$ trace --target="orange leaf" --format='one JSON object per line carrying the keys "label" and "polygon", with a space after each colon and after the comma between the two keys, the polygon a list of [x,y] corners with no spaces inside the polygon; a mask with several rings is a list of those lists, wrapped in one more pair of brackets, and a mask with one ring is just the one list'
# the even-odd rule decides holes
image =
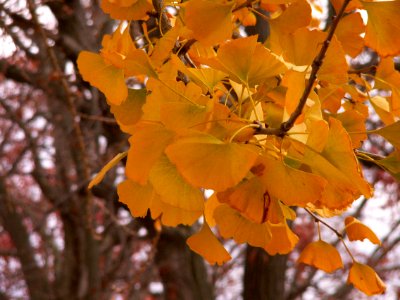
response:
{"label": "orange leaf", "polygon": [[363,1],[362,4],[368,13],[368,20],[365,37],[365,41],[366,45],[377,51],[382,57],[393,56],[400,54],[400,35],[394,33],[400,32],[400,1],[374,1],[369,2]]}
{"label": "orange leaf", "polygon": [[249,219],[255,222],[262,223],[266,221],[266,216],[265,212],[268,210],[269,200],[265,194],[264,196],[265,191],[263,185],[258,177],[254,177],[248,180],[244,180],[236,186],[225,191],[217,193],[218,200],[222,203],[227,203],[233,208],[241,212],[245,216]]}
{"label": "orange leaf", "polygon": [[216,191],[222,191],[237,184],[245,177],[247,173],[253,165],[258,155],[255,149],[250,145],[223,142],[213,136],[204,134],[199,135],[180,139],[166,148],[166,154],[177,167],[179,171],[188,182],[197,187],[201,188],[212,189]]}
{"label": "orange leaf", "polygon": [[369,296],[380,294],[384,293],[386,289],[385,285],[373,269],[367,265],[356,262],[354,262],[350,270],[347,282],[352,284],[358,289],[362,292]]}
{"label": "orange leaf", "polygon": [[286,254],[293,250],[299,239],[297,235],[293,233],[293,232],[288,226],[285,221],[284,223],[276,224],[270,224],[269,222],[269,226],[271,233],[272,237],[269,241],[263,248],[271,255],[282,254],[280,255]]}
{"label": "orange leaf", "polygon": [[143,186],[132,181],[128,179],[120,183],[117,187],[117,192],[119,197],[119,201],[127,205],[133,217],[145,217],[148,210],[152,205],[153,200],[156,196],[154,192],[153,187],[149,184]]}
{"label": "orange leaf", "polygon": [[116,105],[120,105],[125,100],[128,95],[128,89],[125,83],[124,74],[123,70],[118,68],[111,64],[107,64],[104,60],[103,57],[97,54],[86,51],[83,51],[79,54],[77,62],[79,71],[84,79],[104,93],[107,99],[112,103]]}
{"label": "orange leaf", "polygon": [[238,243],[242,243],[246,242],[251,245],[257,247],[264,247],[268,243],[271,238],[271,234],[270,229],[268,224],[266,223],[261,224],[253,222],[242,215],[236,210],[232,208],[226,204],[222,204],[216,208],[214,212],[214,217],[218,226],[219,231],[224,238],[232,238]]}
{"label": "orange leaf", "polygon": [[101,7],[104,12],[110,14],[111,18],[119,20],[144,20],[148,19],[147,12],[152,11],[153,7],[150,0],[144,0],[124,1],[127,3],[121,3],[120,1],[108,0],[101,0]]}
{"label": "orange leaf", "polygon": [[162,154],[165,148],[172,140],[174,134],[163,126],[155,123],[139,123],[136,125],[132,136],[129,140],[131,146],[128,152],[128,157],[126,167],[126,175],[128,178],[141,184],[145,184],[147,182],[148,176],[152,167]]}
{"label": "orange leaf", "polygon": [[216,264],[221,265],[231,259],[231,257],[224,247],[218,240],[213,233],[207,223],[204,223],[200,231],[188,238],[186,242],[191,249],[193,251],[204,257],[211,265]]}
{"label": "orange leaf", "polygon": [[127,154],[127,152],[123,152],[118,154],[102,168],[98,174],[91,180],[88,186],[88,189],[90,189],[94,186],[100,183],[103,179],[107,172],[121,161]]}
{"label": "orange leaf", "polygon": [[353,217],[350,216],[345,219],[345,226],[346,232],[350,241],[367,239],[371,241],[373,243],[379,245],[381,244],[380,241],[373,231],[367,226],[360,222],[360,221]]}
{"label": "orange leaf", "polygon": [[218,50],[217,56],[216,58],[204,60],[204,63],[216,69],[218,69],[232,76],[232,79],[239,83],[247,84],[252,87],[257,84],[260,84],[267,79],[278,75],[286,70],[286,66],[268,49],[261,44],[257,42],[257,36],[249,36],[251,37],[242,38],[223,43]]}
{"label": "orange leaf", "polygon": [[360,13],[352,13],[342,18],[338,24],[335,34],[337,38],[341,44],[345,52],[352,57],[356,57],[362,50],[364,46],[364,40],[360,35],[365,31],[365,27]]}
{"label": "orange leaf", "polygon": [[322,193],[327,183],[323,178],[317,175],[292,168],[287,165],[282,161],[274,158],[268,155],[263,155],[259,160],[260,163],[266,167],[261,179],[268,192],[271,196],[281,200],[287,205],[293,205],[304,206],[310,202],[315,202],[320,199]]}
{"label": "orange leaf", "polygon": [[202,211],[204,208],[204,197],[202,192],[198,189],[190,185],[182,178],[173,164],[168,159],[165,155],[161,155],[161,156],[150,171],[149,179],[155,190],[161,197],[162,201],[174,207],[190,211]]}
{"label": "orange leaf", "polygon": [[392,145],[398,149],[400,149],[400,121],[398,121],[394,123],[385,127],[379,129],[374,132],[382,136],[389,141]]}
{"label": "orange leaf", "polygon": [[190,0],[185,6],[184,20],[186,25],[193,33],[193,37],[204,45],[211,46],[230,38],[232,34],[232,24],[231,20],[232,16],[232,9],[235,3],[234,1],[229,2],[218,0]]}
{"label": "orange leaf", "polygon": [[117,105],[110,103],[110,110],[114,115],[115,118],[123,131],[131,132],[131,126],[135,124],[139,121],[143,114],[142,107],[146,100],[146,90],[142,89],[138,90],[128,89],[128,96],[125,101],[121,105]]}
{"label": "orange leaf", "polygon": [[307,245],[301,253],[297,261],[299,263],[303,263],[311,265],[328,273],[331,273],[336,270],[343,267],[342,260],[339,253],[337,249],[331,245],[321,240],[314,242]]}

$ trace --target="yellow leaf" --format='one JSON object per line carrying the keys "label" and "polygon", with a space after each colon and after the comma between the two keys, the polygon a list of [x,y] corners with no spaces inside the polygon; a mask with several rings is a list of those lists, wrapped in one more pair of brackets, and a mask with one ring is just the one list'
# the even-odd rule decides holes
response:
{"label": "yellow leaf", "polygon": [[214,88],[221,80],[227,76],[224,72],[210,68],[202,69],[192,68],[188,68],[188,75],[191,80],[203,88],[203,93],[207,93],[208,90],[211,94],[214,92]]}
{"label": "yellow leaf", "polygon": [[192,251],[196,252],[203,257],[213,266],[216,262],[219,266],[231,259],[231,257],[221,243],[220,243],[211,230],[208,224],[205,222],[199,232],[195,234],[188,238],[186,242]]}
{"label": "yellow leaf", "polygon": [[364,39],[360,36],[365,30],[365,26],[362,19],[361,14],[357,12],[358,13],[353,13],[346,16],[342,18],[338,24],[335,34],[337,38],[341,44],[345,52],[353,58],[357,56],[362,50],[364,46]]}
{"label": "yellow leaf", "polygon": [[367,226],[360,222],[360,221],[353,217],[350,216],[345,219],[345,226],[346,232],[350,241],[367,239],[371,241],[373,243],[379,245],[381,244],[380,241],[373,231]]}
{"label": "yellow leaf", "polygon": [[169,129],[173,130],[190,129],[195,129],[200,130],[204,128],[210,116],[213,106],[213,101],[205,96],[201,96],[201,98],[204,102],[204,105],[200,104],[193,103],[187,102],[170,102],[161,104],[160,111],[160,119],[163,124]]}
{"label": "yellow leaf", "polygon": [[313,203],[319,200],[324,189],[327,183],[323,178],[317,175],[292,168],[287,165],[282,161],[274,158],[268,155],[264,155],[260,157],[259,161],[265,168],[261,178],[263,184],[271,196],[281,200],[287,205],[305,206],[309,202]]}
{"label": "yellow leaf", "polygon": [[217,207],[221,204],[218,199],[216,195],[216,193],[213,193],[207,200],[205,204],[204,215],[206,222],[212,227],[216,226],[216,223],[214,217],[214,212]]}
{"label": "yellow leaf", "polygon": [[400,31],[400,1],[375,1],[371,2],[363,1],[362,4],[367,11],[368,15],[368,20],[365,37],[365,41],[366,45],[377,51],[382,57],[393,56],[400,54],[400,35],[393,34]]}
{"label": "yellow leaf", "polygon": [[159,218],[161,219],[161,223],[167,226],[176,226],[180,224],[191,225],[202,215],[202,209],[198,210],[186,210],[174,207],[162,201],[163,200],[154,190],[153,186],[149,183],[144,186],[130,180],[126,180],[118,185],[117,190],[119,197],[119,201],[126,204],[134,217],[144,217],[147,215],[147,211],[150,210],[153,219]]}
{"label": "yellow leaf", "polygon": [[398,121],[394,123],[385,127],[379,129],[374,132],[382,136],[389,141],[392,145],[398,149],[400,149],[400,121]]}
{"label": "yellow leaf", "polygon": [[400,72],[395,69],[395,65],[392,57],[381,59],[379,64],[375,75],[376,79],[374,88],[381,89],[392,89],[392,95],[390,99],[389,105],[389,111],[396,115],[400,115]]}
{"label": "yellow leaf", "polygon": [[223,43],[218,50],[217,56],[216,58],[204,60],[204,63],[216,69],[218,69],[230,75],[235,82],[246,84],[252,87],[263,82],[269,78],[273,77],[282,73],[288,68],[269,50],[261,44],[257,42],[257,36],[249,36],[251,37],[242,38]]}
{"label": "yellow leaf", "polygon": [[132,136],[129,140],[131,146],[128,152],[128,155],[126,167],[126,175],[128,178],[141,184],[145,184],[146,183],[151,169],[162,154],[166,146],[172,141],[174,134],[163,126],[155,123],[139,123],[136,125]]}
{"label": "yellow leaf", "polygon": [[157,197],[155,198],[151,207],[152,218],[154,219],[160,217],[162,225],[171,226],[177,226],[181,224],[190,226],[198,220],[201,216],[203,212],[203,207],[196,210],[188,210],[173,206],[165,202],[163,197],[157,195]]}
{"label": "yellow leaf", "polygon": [[331,273],[336,270],[343,267],[343,263],[339,253],[335,247],[321,240],[314,242],[307,245],[301,253],[299,259],[298,257],[297,263],[303,263],[311,265],[328,273]]}
{"label": "yellow leaf", "polygon": [[284,223],[276,224],[269,224],[270,229],[272,237],[269,241],[263,248],[271,255],[281,254],[282,255],[286,254],[292,251],[299,239],[297,235],[293,233],[293,232],[288,226],[285,221]]}
{"label": "yellow leaf", "polygon": [[250,145],[223,142],[213,136],[204,134],[200,134],[192,137],[181,138],[166,148],[166,153],[170,160],[176,165],[178,170],[189,183],[200,188],[212,189],[216,191],[222,191],[239,183],[246,175],[256,160],[258,155],[256,150]]}
{"label": "yellow leaf", "polygon": [[355,110],[347,110],[344,112],[336,115],[335,118],[341,121],[342,124],[348,133],[352,141],[353,148],[357,148],[361,147],[363,140],[364,142],[367,138],[365,122],[366,122],[366,117],[357,111]]}
{"label": "yellow leaf", "polygon": [[367,265],[356,262],[354,262],[350,270],[347,282],[352,284],[358,289],[362,292],[369,296],[380,294],[384,293],[386,289],[385,285],[373,269]]}
{"label": "yellow leaf", "polygon": [[318,79],[334,84],[340,85],[341,84],[346,84],[348,80],[347,72],[348,66],[345,58],[345,54],[343,50],[342,46],[334,35],[330,43],[321,67],[318,73]]}
{"label": "yellow leaf", "polygon": [[232,9],[235,3],[234,1],[229,2],[218,0],[190,0],[185,6],[184,20],[186,25],[193,33],[193,37],[204,45],[211,46],[230,38],[232,34],[232,24],[231,20],[232,16]]}
{"label": "yellow leaf", "polygon": [[110,102],[110,111],[113,113],[115,118],[119,124],[122,130],[128,132],[130,131],[130,127],[139,121],[143,114],[142,107],[146,100],[146,90],[144,89],[137,90],[129,89],[128,92],[128,96],[125,101],[121,105],[116,105]]}
{"label": "yellow leaf", "polygon": [[[144,20],[148,19],[147,12],[153,11],[153,7],[150,0],[145,0],[127,1],[127,3],[119,3],[115,1],[111,0],[101,0],[101,7],[104,12],[110,14],[111,18],[119,20]],[[126,5],[130,3],[131,1],[130,5]]]}
{"label": "yellow leaf", "polygon": [[395,118],[391,111],[390,105],[388,99],[385,98],[380,96],[376,96],[371,98],[370,97],[370,102],[375,111],[379,116],[382,121],[387,125],[389,125],[395,122]]}
{"label": "yellow leaf", "polygon": [[153,201],[156,196],[152,186],[149,184],[143,186],[139,184],[128,179],[120,183],[117,187],[117,192],[119,197],[119,201],[127,205],[133,217],[146,217],[148,209],[150,209]]}
{"label": "yellow leaf", "polygon": [[393,151],[391,154],[383,159],[374,161],[377,164],[381,167],[388,171],[397,181],[400,181],[400,152],[398,151]]}
{"label": "yellow leaf", "polygon": [[259,178],[258,177],[254,177],[248,180],[244,180],[236,186],[227,190],[223,192],[219,192],[217,195],[218,200],[222,203],[227,203],[233,208],[241,212],[244,216],[253,221],[259,223],[264,223],[267,218],[267,214],[269,203],[269,198],[265,194],[265,190]]}
{"label": "yellow leaf", "polygon": [[216,208],[214,212],[214,217],[218,226],[219,231],[224,238],[232,238],[238,243],[242,243],[246,242],[251,245],[257,247],[264,247],[268,243],[271,238],[271,234],[268,223],[261,224],[253,222],[242,215],[236,210],[232,208],[226,204],[222,204]]}
{"label": "yellow leaf", "polygon": [[191,211],[199,211],[204,209],[204,197],[202,192],[189,184],[182,178],[173,164],[168,159],[165,155],[161,155],[161,156],[150,171],[149,179],[155,190],[161,197],[163,202],[175,207]]}
{"label": "yellow leaf", "polygon": [[319,203],[315,204],[321,208],[324,207],[331,209],[344,209],[361,195],[370,198],[372,193],[372,189],[368,183],[363,177],[359,166],[353,151],[352,143],[349,136],[343,127],[340,121],[330,118],[329,122],[330,128],[325,147],[321,153],[314,151],[309,148],[305,148],[305,154],[302,161],[309,166],[312,172],[323,177],[328,181]]}
{"label": "yellow leaf", "polygon": [[119,163],[123,158],[127,156],[127,152],[123,152],[118,154],[102,168],[98,174],[91,180],[88,186],[89,190],[90,189],[95,185],[99,184],[101,182],[108,171]]}
{"label": "yellow leaf", "polygon": [[83,51],[79,54],[77,62],[79,71],[84,79],[104,93],[107,99],[112,103],[116,105],[120,105],[125,100],[128,95],[128,89],[125,83],[124,74],[123,70],[118,68],[111,64],[107,64],[100,55],[86,51]]}

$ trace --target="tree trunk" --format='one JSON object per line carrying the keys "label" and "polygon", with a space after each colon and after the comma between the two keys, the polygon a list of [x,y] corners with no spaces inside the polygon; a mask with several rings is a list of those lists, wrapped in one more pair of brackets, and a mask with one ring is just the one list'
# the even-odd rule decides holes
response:
{"label": "tree trunk", "polygon": [[245,264],[243,300],[284,300],[284,290],[285,276],[287,257],[286,255],[279,255],[271,256],[262,249],[249,246],[247,247]]}

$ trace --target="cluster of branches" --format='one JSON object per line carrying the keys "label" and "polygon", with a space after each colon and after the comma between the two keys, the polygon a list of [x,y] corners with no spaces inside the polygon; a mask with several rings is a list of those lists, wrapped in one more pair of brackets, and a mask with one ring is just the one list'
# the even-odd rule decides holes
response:
{"label": "cluster of branches", "polygon": [[[168,229],[158,233],[150,219],[131,219],[126,207],[117,202],[115,184],[123,174],[117,169],[109,173],[103,182],[89,193],[86,188],[92,174],[100,169],[111,157],[127,148],[126,139],[108,112],[103,95],[83,81],[76,72],[75,62],[78,54],[83,49],[96,51],[100,47],[101,37],[116,25],[101,12],[98,1],[48,1],[44,4],[37,1],[0,0],[0,40],[5,46],[0,54],[0,280],[0,299],[110,299],[112,295],[121,295],[127,299],[141,299],[150,294],[155,297],[162,292],[149,289],[152,282],[162,281],[166,299],[211,299],[218,294],[227,292],[216,288],[218,280],[226,280],[230,270],[240,268],[241,260],[235,260],[223,267],[208,269],[201,258],[188,250],[184,241],[191,231],[187,228]],[[244,299],[262,299],[266,295],[274,295],[274,299],[294,299],[312,287],[316,293],[325,293],[320,287],[318,273],[313,270],[295,269],[290,258],[286,256],[269,257],[263,250],[248,247],[245,254],[241,247],[238,256],[245,259]],[[400,225],[400,217],[393,212],[392,229],[383,239],[383,247],[374,251],[367,262],[374,267],[390,256],[400,241],[394,237]],[[343,285],[332,293],[341,300],[351,292],[350,287]],[[132,22],[132,35],[135,41],[142,37],[140,22]],[[372,182],[391,181],[371,167]],[[146,22],[157,36],[158,19],[156,14]],[[295,224],[295,230],[302,231],[312,239],[312,234],[303,230],[309,223]],[[258,27],[246,29],[265,33],[265,22],[260,21]],[[361,216],[367,205],[363,202],[354,215]],[[392,265],[385,274],[397,272],[400,266]],[[396,201],[397,189],[395,185],[391,201]],[[383,148],[379,141],[371,141],[376,148]]]}

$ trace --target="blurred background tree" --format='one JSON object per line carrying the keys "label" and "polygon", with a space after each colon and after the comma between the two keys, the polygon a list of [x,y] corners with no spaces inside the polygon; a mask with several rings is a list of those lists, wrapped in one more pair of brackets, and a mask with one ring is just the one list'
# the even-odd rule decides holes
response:
{"label": "blurred background tree", "polygon": [[[298,254],[316,234],[313,220],[305,214],[292,226],[302,241],[289,256],[269,256],[261,249],[228,243],[227,246],[235,259],[220,267],[206,265],[201,257],[189,250],[185,242],[192,229],[185,227],[156,229],[151,218],[131,219],[128,208],[117,201],[116,184],[123,179],[123,168],[111,170],[102,183],[89,192],[86,187],[92,176],[117,153],[127,150],[126,139],[110,113],[103,95],[82,80],[76,69],[76,59],[81,50],[98,51],[103,34],[111,32],[115,25],[99,8],[99,2],[94,0],[0,0],[0,299],[241,299],[303,299],[312,298],[351,299],[363,297],[345,282],[344,271],[338,271],[332,277],[295,263]],[[365,216],[381,238],[383,246],[379,248],[359,243],[354,251],[379,271],[388,284],[388,292],[381,299],[396,299],[400,294],[399,268],[400,216],[398,206],[399,187],[395,180],[375,166],[365,164],[365,171],[376,192],[376,200],[359,200],[351,213],[361,219]],[[378,155],[390,152],[391,147],[376,137],[363,144],[365,149]],[[354,62],[354,66],[365,69],[377,63],[375,55],[367,49]],[[268,35],[267,24],[260,19],[256,27],[246,28],[250,34],[260,33],[260,40]],[[142,20],[131,23],[131,35],[138,42],[142,37]],[[157,12],[146,21],[151,35],[158,35]],[[367,123],[369,130],[381,126],[372,119]],[[332,224],[340,224],[341,220],[332,219]]]}

